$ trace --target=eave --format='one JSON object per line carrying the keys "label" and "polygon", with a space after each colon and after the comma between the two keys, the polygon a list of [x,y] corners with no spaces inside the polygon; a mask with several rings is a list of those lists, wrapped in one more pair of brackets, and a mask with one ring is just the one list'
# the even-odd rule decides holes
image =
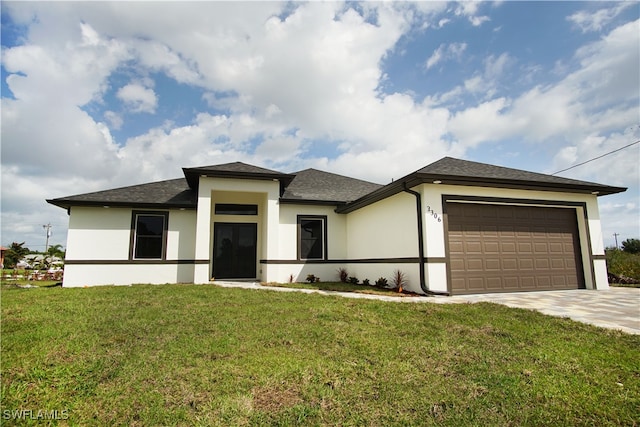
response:
{"label": "eave", "polygon": [[435,174],[414,173],[389,184],[359,199],[337,208],[335,212],[344,214],[349,213],[396,194],[402,192],[404,188],[411,188],[422,184],[468,186],[473,187],[500,188],[533,191],[563,192],[570,193],[589,194],[600,196],[615,194],[626,191],[627,188],[609,186],[597,184],[577,184],[519,180],[510,180],[486,177],[475,179],[469,177]]}

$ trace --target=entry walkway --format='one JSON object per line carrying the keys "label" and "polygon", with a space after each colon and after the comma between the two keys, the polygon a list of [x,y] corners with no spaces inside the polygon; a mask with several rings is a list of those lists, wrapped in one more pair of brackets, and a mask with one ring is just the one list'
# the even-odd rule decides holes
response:
{"label": "entry walkway", "polygon": [[225,287],[233,287],[288,292],[314,293],[328,295],[337,295],[349,298],[368,299],[399,302],[448,304],[459,303],[491,302],[517,308],[532,309],[548,315],[560,317],[567,317],[577,321],[601,327],[619,330],[633,334],[640,334],[640,289],[636,288],[612,287],[606,290],[580,290],[486,294],[445,297],[433,297],[387,296],[345,292],[339,292],[266,286],[262,286],[258,283],[246,282],[217,281],[213,284]]}

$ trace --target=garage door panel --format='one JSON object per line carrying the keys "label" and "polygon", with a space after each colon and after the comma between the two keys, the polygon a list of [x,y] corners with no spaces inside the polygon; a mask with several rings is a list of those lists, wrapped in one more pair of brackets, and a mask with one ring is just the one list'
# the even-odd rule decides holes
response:
{"label": "garage door panel", "polygon": [[484,267],[486,272],[487,271],[500,271],[501,269],[501,264],[500,259],[486,259]]}
{"label": "garage door panel", "polygon": [[508,254],[515,254],[516,252],[516,243],[514,242],[510,242],[500,241],[499,244],[500,244],[501,252],[503,255]]}
{"label": "garage door panel", "polygon": [[533,246],[532,242],[518,242],[517,245],[517,252],[520,254],[532,254],[533,252]]}
{"label": "garage door panel", "polygon": [[449,249],[451,253],[460,253],[460,254],[464,253],[464,251],[463,242],[459,241],[450,241],[449,244]]}
{"label": "garage door panel", "polygon": [[501,263],[502,265],[502,269],[506,271],[511,270],[518,270],[518,259],[516,258],[502,258]]}
{"label": "garage door panel", "polygon": [[549,245],[545,242],[534,242],[533,249],[534,247],[534,253],[538,254],[540,253],[545,254],[549,253],[550,247],[549,249]]}
{"label": "garage door panel", "polygon": [[466,267],[467,271],[471,272],[476,271],[476,272],[480,272],[484,270],[483,260],[482,259],[472,258],[473,259],[468,259],[466,263]]}
{"label": "garage door panel", "polygon": [[482,241],[478,240],[472,240],[470,241],[466,241],[464,244],[464,249],[466,254],[481,254],[482,252]]}
{"label": "garage door panel", "polygon": [[582,271],[576,267],[582,265],[580,258],[576,214],[575,210],[568,208],[489,205],[451,202],[447,205],[449,250],[452,294],[537,290],[573,289],[585,286]]}
{"label": "garage door panel", "polygon": [[499,254],[500,252],[500,246],[499,242],[495,241],[488,241],[490,242],[485,241],[484,243],[483,241],[483,252],[486,254]]}

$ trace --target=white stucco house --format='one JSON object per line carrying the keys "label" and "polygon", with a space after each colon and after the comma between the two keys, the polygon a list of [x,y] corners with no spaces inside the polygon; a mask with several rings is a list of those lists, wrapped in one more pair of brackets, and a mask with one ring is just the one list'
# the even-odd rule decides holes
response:
{"label": "white stucco house", "polygon": [[447,157],[385,185],[311,169],[288,174],[238,162],[204,167],[183,168],[183,178],[47,200],[69,212],[69,226],[63,286],[70,287],[110,284],[159,283],[208,283],[215,279],[246,279],[270,282],[304,281],[309,273],[325,281],[336,280],[339,267],[360,279],[389,278],[397,268],[409,278],[408,290],[424,294],[459,294],[567,289],[606,289],[608,285],[597,197],[626,191],[622,188],[478,163]]}

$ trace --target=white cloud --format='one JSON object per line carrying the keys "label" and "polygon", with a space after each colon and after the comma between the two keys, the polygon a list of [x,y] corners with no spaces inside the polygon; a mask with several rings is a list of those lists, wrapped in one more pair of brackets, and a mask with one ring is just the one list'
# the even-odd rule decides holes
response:
{"label": "white cloud", "polygon": [[148,113],[152,114],[155,113],[158,101],[157,97],[153,89],[148,88],[136,83],[131,83],[124,86],[117,91],[117,97],[125,103],[129,111],[136,113]]}
{"label": "white cloud", "polygon": [[428,70],[439,63],[444,60],[449,60],[453,59],[460,60],[460,59],[467,47],[467,43],[452,43],[448,45],[441,44],[433,53],[430,57],[426,62],[425,65]]}
{"label": "white cloud", "polygon": [[466,17],[473,26],[479,26],[486,22],[490,21],[490,18],[487,16],[479,16],[477,15],[479,7],[483,3],[480,1],[464,1],[459,3],[455,11],[455,15]]}
{"label": "white cloud", "polygon": [[[464,143],[473,146],[485,140],[493,140],[521,135],[531,141],[557,141],[553,138],[582,139],[587,135],[595,133],[606,133],[637,122],[637,109],[640,86],[636,67],[640,60],[640,43],[637,32],[638,21],[618,27],[605,37],[578,50],[575,56],[578,68],[556,84],[548,86],[537,86],[506,102],[502,99],[491,100],[476,107],[469,108],[455,115],[450,124],[450,131]],[[485,74],[501,74],[502,67],[510,62],[501,57],[486,66]],[[468,80],[468,90],[477,90],[483,87],[483,80]]]}
{"label": "white cloud", "polygon": [[113,111],[109,110],[104,113],[104,117],[105,119],[109,124],[112,129],[118,130],[122,127],[123,123],[123,119],[121,115]]}
{"label": "white cloud", "polygon": [[587,11],[585,10],[577,12],[565,18],[581,29],[582,33],[591,32],[595,32],[603,30],[616,17],[627,8],[638,4],[636,2],[617,2],[612,7],[600,9],[593,11]]}

